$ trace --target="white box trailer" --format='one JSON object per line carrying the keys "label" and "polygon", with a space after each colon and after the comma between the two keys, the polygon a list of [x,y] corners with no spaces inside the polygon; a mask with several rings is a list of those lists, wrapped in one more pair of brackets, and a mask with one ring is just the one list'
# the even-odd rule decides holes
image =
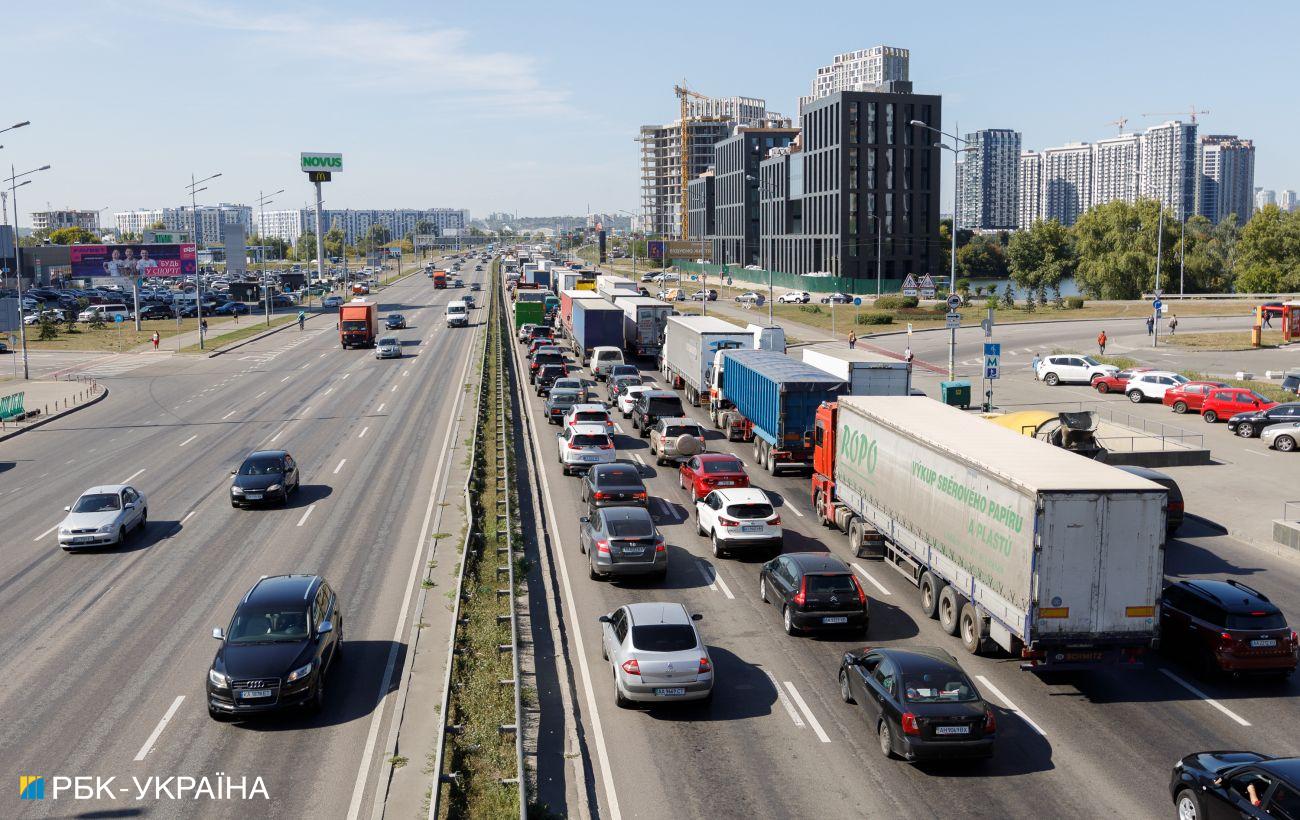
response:
{"label": "white box trailer", "polygon": [[673,305],[656,298],[639,296],[615,297],[613,303],[624,311],[624,350],[631,355],[656,356],[660,352],[667,321],[674,311]]}
{"label": "white box trailer", "polygon": [[847,382],[849,387],[845,395],[910,395],[910,367],[907,362],[879,353],[868,350],[846,348],[841,345],[816,345],[803,348],[803,361]]}
{"label": "white box trailer", "polygon": [[607,299],[617,295],[639,295],[639,284],[621,276],[605,274],[599,274],[596,278],[596,289],[599,294]]}
{"label": "white box trailer", "polygon": [[884,537],[884,559],[919,586],[922,609],[974,653],[995,645],[1028,661],[1027,666],[1050,668],[1088,667],[1106,663],[1137,663],[1158,637],[1157,609],[1163,581],[1166,490],[1151,481],[988,423],[984,419],[930,399],[901,396],[849,396],[819,410],[813,490],[818,517],[824,517],[827,494],[859,520],[855,526],[873,528]]}
{"label": "white box trailer", "polygon": [[665,339],[662,360],[663,377],[674,387],[683,388],[692,404],[698,404],[701,394],[708,393],[709,373],[718,350],[733,348],[752,348],[754,341],[753,333],[723,320],[709,316],[668,316],[665,327]]}

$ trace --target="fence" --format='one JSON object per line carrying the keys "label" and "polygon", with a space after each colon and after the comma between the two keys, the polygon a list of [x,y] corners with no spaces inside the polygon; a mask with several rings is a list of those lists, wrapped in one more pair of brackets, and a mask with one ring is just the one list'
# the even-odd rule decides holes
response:
{"label": "fence", "polygon": [[[782,272],[746,269],[742,267],[727,265],[725,274],[736,281],[767,287],[770,277],[772,286],[821,293],[841,292],[859,295],[876,295],[875,277],[855,278],[834,276],[828,277],[812,277]],[[673,259],[673,263],[679,270],[716,277],[722,274],[722,265]],[[901,291],[903,281],[895,279],[883,279],[881,283],[881,293],[896,293]]]}

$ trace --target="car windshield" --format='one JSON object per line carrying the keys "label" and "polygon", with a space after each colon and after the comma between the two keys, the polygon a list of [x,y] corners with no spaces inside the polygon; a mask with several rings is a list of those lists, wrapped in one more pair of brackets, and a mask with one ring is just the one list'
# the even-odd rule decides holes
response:
{"label": "car windshield", "polygon": [[1280,613],[1258,612],[1250,612],[1246,613],[1227,613],[1226,628],[1236,630],[1272,630],[1285,628],[1287,624],[1284,616]]}
{"label": "car windshield", "polygon": [[388,321],[401,321],[401,316],[397,314],[392,314],[388,316]]}
{"label": "car windshield", "polygon": [[688,435],[703,438],[703,429],[696,425],[687,425],[679,424],[677,425],[667,425],[664,431],[664,435],[670,437],[675,437],[683,435]]}
{"label": "car windshield", "polygon": [[603,411],[580,411],[575,413],[574,420],[578,423],[604,423],[608,421],[608,415]]}
{"label": "car windshield", "polygon": [[342,330],[349,331],[365,330],[369,327],[366,321],[349,320],[351,321],[342,321],[341,326]]}
{"label": "car windshield", "polygon": [[774,512],[773,508],[770,504],[760,503],[744,503],[727,506],[727,515],[739,519],[765,519],[771,517]]}
{"label": "car windshield", "polygon": [[1084,362],[1090,366],[1097,366],[1102,364],[1091,356],[1085,356],[1081,358]]}
{"label": "car windshield", "polygon": [[1168,376],[1176,383],[1181,385],[1190,382],[1190,379],[1180,374],[1175,373]]}
{"label": "car windshield", "polygon": [[307,611],[302,608],[287,608],[238,612],[231,622],[227,642],[232,643],[286,642],[304,640],[308,635]]}
{"label": "car windshield", "polygon": [[270,475],[281,473],[283,469],[282,461],[277,457],[262,457],[246,460],[240,467],[239,474],[247,476]]}
{"label": "car windshield", "polygon": [[581,380],[576,378],[561,378],[556,381],[554,385],[555,388],[568,388],[577,389],[581,388]]}
{"label": "car windshield", "polygon": [[633,625],[632,630],[632,646],[639,650],[655,652],[672,652],[683,651],[695,648],[697,644],[694,630],[691,626],[682,624],[653,624],[649,625]]}
{"label": "car windshield", "polygon": [[93,513],[119,510],[122,506],[118,494],[106,493],[96,493],[81,496],[73,507],[71,511],[77,513]]}
{"label": "car windshield", "polygon": [[703,473],[710,474],[738,472],[743,472],[743,467],[739,461],[733,460],[711,460],[702,462]]}
{"label": "car windshield", "polygon": [[634,469],[623,467],[615,467],[602,470],[595,476],[597,482],[601,487],[638,485],[642,483],[638,474]]}
{"label": "car windshield", "polygon": [[386,337],[379,340],[378,344],[381,346],[394,346],[398,345],[398,339],[390,337]]}
{"label": "car windshield", "polygon": [[595,447],[603,446],[609,443],[608,436],[601,434],[577,434],[572,438],[572,443],[578,446]]}
{"label": "car windshield", "polygon": [[1253,391],[1245,391],[1241,397],[1243,401],[1255,401],[1264,404],[1269,403],[1268,399]]}
{"label": "car windshield", "polygon": [[654,536],[654,527],[652,521],[643,519],[622,519],[608,522],[608,533],[615,538],[644,538]]}
{"label": "car windshield", "polygon": [[902,678],[904,697],[909,703],[959,703],[975,701],[979,699],[974,688],[958,670],[932,670],[920,673],[903,673]]}

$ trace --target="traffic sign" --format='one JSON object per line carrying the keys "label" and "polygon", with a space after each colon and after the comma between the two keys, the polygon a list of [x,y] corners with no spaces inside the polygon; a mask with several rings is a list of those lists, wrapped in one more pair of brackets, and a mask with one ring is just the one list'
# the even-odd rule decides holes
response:
{"label": "traffic sign", "polygon": [[901,291],[903,296],[918,296],[917,281],[914,275],[909,273],[904,280]]}
{"label": "traffic sign", "polygon": [[855,297],[852,303],[856,306],[861,306],[862,302],[862,301],[861,297]]}
{"label": "traffic sign", "polygon": [[1160,312],[1163,306],[1162,300],[1159,299],[1155,299],[1152,304],[1153,310],[1158,313]]}
{"label": "traffic sign", "polygon": [[114,314],[114,323],[122,323],[124,320],[124,315],[120,314]]}
{"label": "traffic sign", "polygon": [[946,302],[950,310],[955,311],[962,303],[962,298],[956,294],[950,294],[947,298]]}
{"label": "traffic sign", "polygon": [[927,273],[921,279],[919,283],[919,293],[922,298],[934,298],[936,291],[935,283],[932,276]]}
{"label": "traffic sign", "polygon": [[958,312],[948,312],[945,317],[946,322],[945,323],[946,328],[951,329],[960,328],[961,316]]}
{"label": "traffic sign", "polygon": [[996,357],[1000,356],[1000,343],[984,343],[983,347],[985,356],[992,356]]}
{"label": "traffic sign", "polygon": [[984,369],[984,378],[987,380],[995,380],[999,378],[999,372],[1000,368],[997,366],[988,367],[987,365]]}

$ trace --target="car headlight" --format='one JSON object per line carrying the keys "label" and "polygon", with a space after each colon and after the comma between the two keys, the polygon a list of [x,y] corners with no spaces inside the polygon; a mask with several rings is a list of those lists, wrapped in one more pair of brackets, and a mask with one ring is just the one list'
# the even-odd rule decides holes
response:
{"label": "car headlight", "polygon": [[279,484],[272,484],[267,489],[268,492],[275,492],[281,490],[283,487]]}
{"label": "car headlight", "polygon": [[110,523],[99,527],[97,530],[98,533],[107,533],[113,530],[114,525]]}
{"label": "car headlight", "polygon": [[290,683],[303,679],[309,676],[313,669],[313,665],[309,663],[299,668],[294,670],[287,676],[286,681]]}
{"label": "car headlight", "polygon": [[71,534],[71,529],[67,527],[63,527],[61,526],[58,531],[59,535],[67,535]]}
{"label": "car headlight", "polygon": [[214,669],[209,669],[209,680],[213,686],[220,688],[228,688],[229,684],[229,678],[224,674]]}
{"label": "car headlight", "polygon": [[232,494],[242,494],[243,492],[242,488],[235,486],[231,486],[230,490]]}

